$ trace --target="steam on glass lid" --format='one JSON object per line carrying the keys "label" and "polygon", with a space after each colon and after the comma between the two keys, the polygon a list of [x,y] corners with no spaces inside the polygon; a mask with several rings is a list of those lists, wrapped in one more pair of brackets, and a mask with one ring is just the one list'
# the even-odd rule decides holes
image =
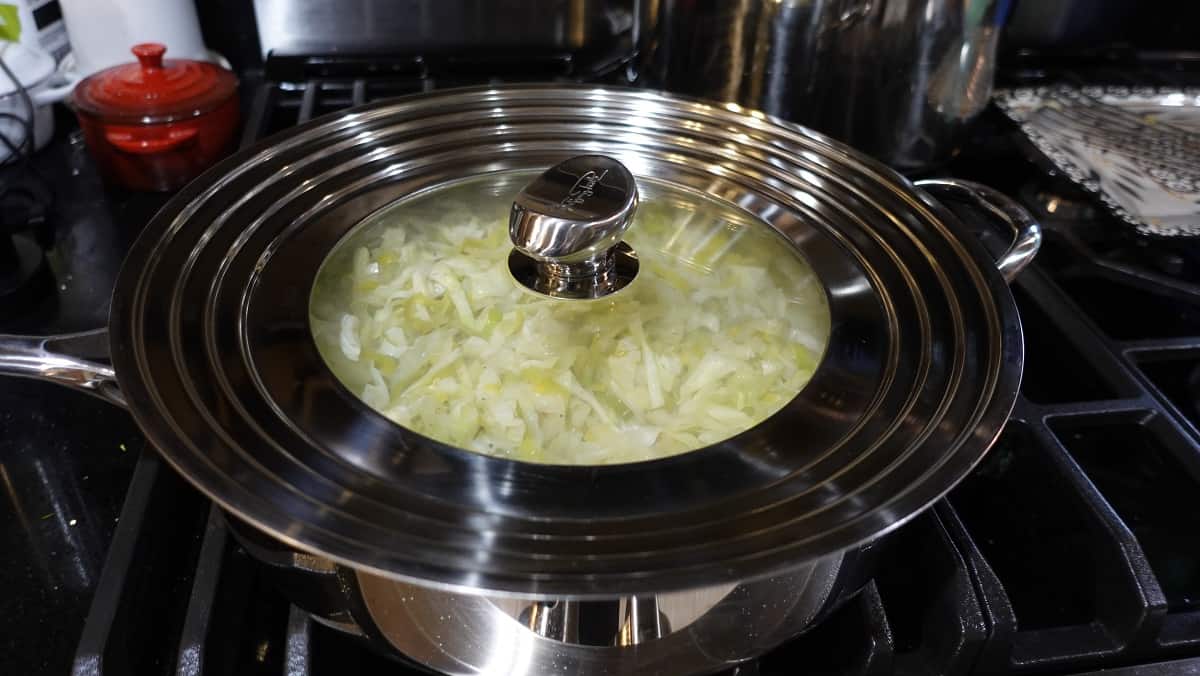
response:
{"label": "steam on glass lid", "polygon": [[828,340],[830,319],[823,287],[795,248],[774,230],[727,203],[665,183],[637,181],[614,159],[594,155],[572,158],[531,179],[529,172],[499,172],[446,185],[400,200],[368,217],[338,244],[320,269],[311,299],[311,326],[320,352],[335,375],[364,403],[415,432],[467,450],[531,462],[558,464],[607,464],[648,460],[696,450],[739,434],[780,411],[809,381]]}

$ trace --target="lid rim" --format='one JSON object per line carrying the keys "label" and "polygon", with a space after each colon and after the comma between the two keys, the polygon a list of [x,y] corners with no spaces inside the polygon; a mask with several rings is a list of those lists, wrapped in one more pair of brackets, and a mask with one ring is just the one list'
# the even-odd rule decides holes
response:
{"label": "lid rim", "polygon": [[65,100],[76,114],[88,116],[99,122],[135,126],[149,126],[183,121],[205,116],[228,104],[231,98],[236,97],[236,90],[230,96],[207,107],[194,109],[190,112],[183,112],[176,114],[162,114],[158,115],[130,113],[126,114],[115,113],[107,114],[98,112],[93,109],[84,109],[71,95]]}

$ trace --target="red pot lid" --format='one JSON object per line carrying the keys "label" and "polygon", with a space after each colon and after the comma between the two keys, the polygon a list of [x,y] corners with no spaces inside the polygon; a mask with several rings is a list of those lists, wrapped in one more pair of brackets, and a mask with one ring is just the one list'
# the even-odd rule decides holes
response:
{"label": "red pot lid", "polygon": [[141,123],[160,122],[200,115],[213,109],[225,102],[236,92],[237,78],[232,72],[214,64],[195,60],[163,60],[166,46],[156,43],[136,44],[131,50],[139,62],[114,66],[87,77],[76,86],[72,95],[73,105],[78,111],[103,118],[133,121]]}

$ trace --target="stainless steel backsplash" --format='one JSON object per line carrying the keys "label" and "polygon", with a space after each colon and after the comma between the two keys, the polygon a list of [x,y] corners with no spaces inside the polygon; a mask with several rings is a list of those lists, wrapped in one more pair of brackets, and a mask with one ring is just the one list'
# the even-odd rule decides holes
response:
{"label": "stainless steel backsplash", "polygon": [[253,0],[263,53],[301,54],[374,52],[411,53],[467,49],[483,51],[498,48],[576,51],[607,48],[608,43],[632,30],[635,0]]}

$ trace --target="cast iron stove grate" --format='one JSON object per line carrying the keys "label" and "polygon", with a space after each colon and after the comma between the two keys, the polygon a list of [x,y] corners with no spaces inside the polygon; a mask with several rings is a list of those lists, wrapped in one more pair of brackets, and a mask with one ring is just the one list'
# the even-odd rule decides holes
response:
{"label": "cast iron stove grate", "polygon": [[[772,676],[797,673],[846,675],[1075,673],[1120,666],[1117,674],[1195,673],[1200,667],[1200,298],[1200,258],[1193,249],[1123,238],[1092,208],[1060,209],[1055,185],[1022,160],[973,162],[968,152],[965,173],[1011,168],[1019,183],[1002,187],[1019,192],[1030,204],[1057,205],[1041,212],[1048,233],[1045,253],[1015,286],[1028,344],[1026,377],[1012,421],[984,463],[949,497],[889,538],[881,574],[861,594],[814,631],[728,673],[740,676]],[[298,610],[264,582],[256,563],[229,537],[223,516],[148,452],[139,460],[74,662],[74,673],[83,675],[236,674],[305,676],[422,673],[377,655]],[[386,78],[266,81],[253,92],[243,145],[327,112],[385,97],[466,82],[401,71]]]}

